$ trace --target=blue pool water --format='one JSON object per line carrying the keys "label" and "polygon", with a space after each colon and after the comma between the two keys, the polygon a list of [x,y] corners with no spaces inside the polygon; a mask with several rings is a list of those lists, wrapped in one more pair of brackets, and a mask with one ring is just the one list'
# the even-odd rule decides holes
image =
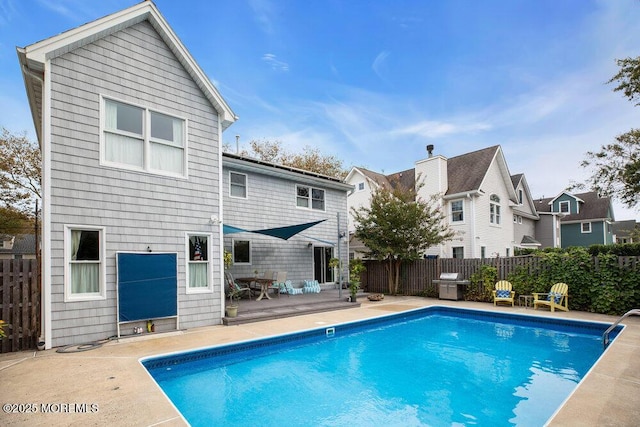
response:
{"label": "blue pool water", "polygon": [[377,319],[325,328],[260,340],[147,359],[142,362],[165,393],[191,425],[247,426],[452,426],[474,425],[483,426],[542,426],[564,401],[603,352],[601,336],[608,325],[438,307],[433,307]]}

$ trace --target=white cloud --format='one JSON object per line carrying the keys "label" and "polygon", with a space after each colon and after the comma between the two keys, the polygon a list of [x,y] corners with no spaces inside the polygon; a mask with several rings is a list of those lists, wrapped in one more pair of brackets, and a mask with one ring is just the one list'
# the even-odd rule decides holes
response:
{"label": "white cloud", "polygon": [[389,51],[381,51],[376,57],[373,62],[372,67],[371,67],[374,72],[379,78],[384,79],[382,74],[382,70],[390,53]]}
{"label": "white cloud", "polygon": [[490,130],[492,126],[486,123],[464,123],[456,124],[448,122],[424,120],[396,130],[392,131],[392,133],[403,135],[409,134],[431,139],[449,135],[466,134],[475,133]]}
{"label": "white cloud", "polygon": [[278,60],[276,54],[267,53],[262,56],[262,60],[270,66],[272,70],[284,72],[289,72],[289,64],[285,62]]}

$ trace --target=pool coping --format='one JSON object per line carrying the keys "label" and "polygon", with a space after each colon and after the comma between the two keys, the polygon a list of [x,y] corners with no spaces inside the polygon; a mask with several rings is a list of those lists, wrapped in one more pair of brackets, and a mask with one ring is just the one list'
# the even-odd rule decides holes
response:
{"label": "pool coping", "polygon": [[[0,413],[3,425],[47,425],[56,424],[79,425],[114,425],[181,426],[186,424],[180,414],[162,392],[139,361],[154,356],[290,333],[380,316],[435,305],[529,315],[609,323],[613,323],[618,317],[579,312],[553,313],[516,307],[495,307],[490,304],[411,297],[386,297],[382,302],[364,302],[360,308],[319,313],[233,326],[215,326],[191,330],[165,336],[159,334],[151,339],[133,338],[110,342],[97,349],[81,353],[61,354],[53,350],[4,354],[0,355],[0,396],[3,404],[52,404],[67,405],[67,411],[60,410],[55,413]],[[640,319],[628,318],[622,323],[627,326],[617,337],[549,422],[549,426],[566,426],[637,425],[640,415]],[[99,411],[90,412],[90,408],[82,404],[98,404]]]}

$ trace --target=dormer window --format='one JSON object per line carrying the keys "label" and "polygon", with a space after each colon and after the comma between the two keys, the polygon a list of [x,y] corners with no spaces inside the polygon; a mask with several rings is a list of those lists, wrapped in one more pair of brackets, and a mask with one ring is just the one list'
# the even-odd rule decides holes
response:
{"label": "dormer window", "polygon": [[562,213],[570,213],[570,202],[568,201],[562,201],[560,202],[559,203],[559,212]]}

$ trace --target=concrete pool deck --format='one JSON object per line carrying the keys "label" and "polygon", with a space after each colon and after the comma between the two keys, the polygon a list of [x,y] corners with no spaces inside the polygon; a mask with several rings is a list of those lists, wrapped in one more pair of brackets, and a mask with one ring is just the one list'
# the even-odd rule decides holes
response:
{"label": "concrete pool deck", "polygon": [[[491,304],[453,301],[414,297],[386,297],[382,302],[370,302],[364,299],[360,308],[317,313],[232,326],[215,326],[163,334],[145,335],[108,342],[99,348],[77,353],[58,353],[54,350],[0,354],[0,400],[4,407],[0,415],[0,425],[7,426],[93,425],[142,426],[184,426],[185,422],[139,362],[140,358],[161,354],[241,341],[363,319],[433,305],[442,305],[614,323],[617,317],[580,312],[551,312],[517,307],[495,307]],[[549,426],[640,426],[640,317],[629,317],[623,322],[627,327],[608,349],[597,366],[593,369],[550,422]]]}

